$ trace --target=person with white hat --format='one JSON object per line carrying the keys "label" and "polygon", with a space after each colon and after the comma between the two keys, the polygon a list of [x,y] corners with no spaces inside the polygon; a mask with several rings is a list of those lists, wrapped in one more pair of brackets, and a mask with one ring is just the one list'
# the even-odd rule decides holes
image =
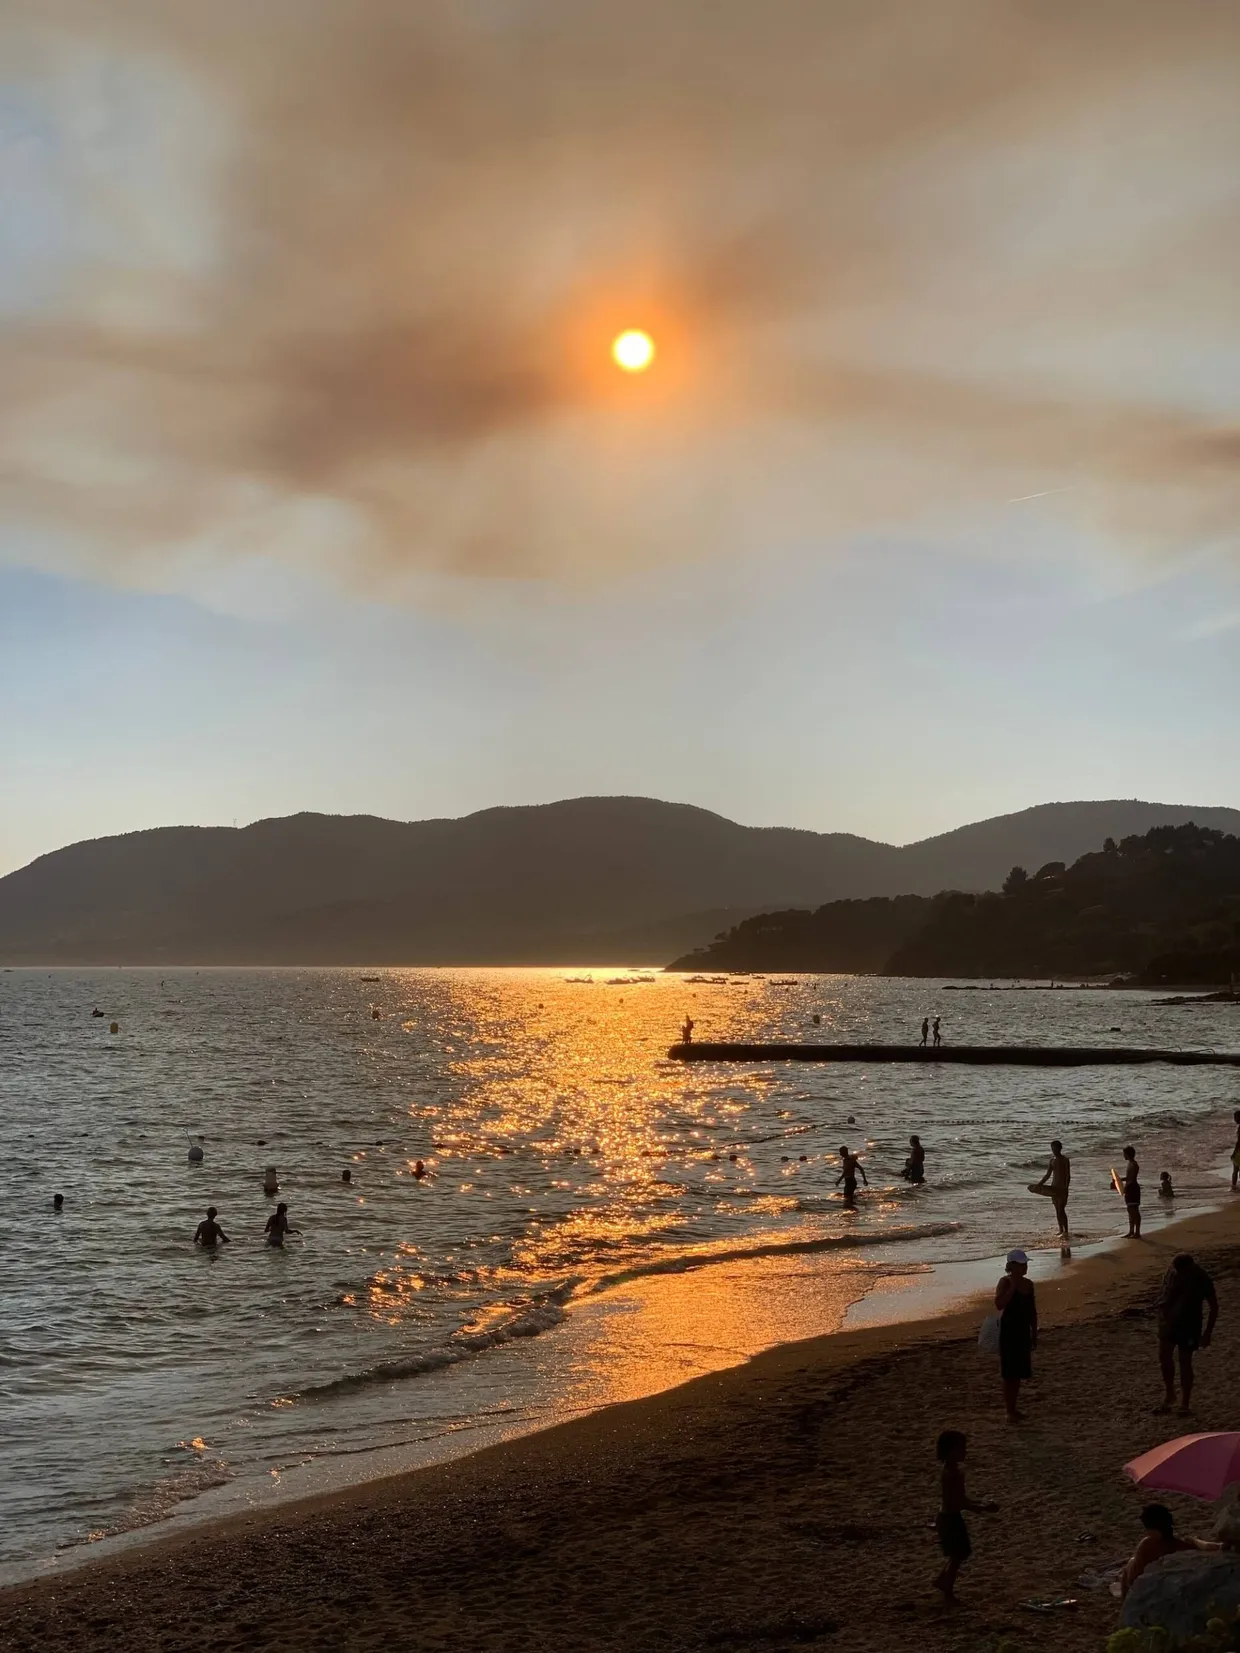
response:
{"label": "person with white hat", "polygon": [[1000,1363],[1003,1394],[1009,1422],[1019,1422],[1022,1416],[1017,1407],[1021,1382],[1032,1379],[1031,1356],[1037,1341],[1037,1310],[1033,1283],[1028,1277],[1029,1256],[1021,1249],[1014,1249],[1007,1254],[1005,1273],[996,1287],[994,1303],[1000,1317]]}

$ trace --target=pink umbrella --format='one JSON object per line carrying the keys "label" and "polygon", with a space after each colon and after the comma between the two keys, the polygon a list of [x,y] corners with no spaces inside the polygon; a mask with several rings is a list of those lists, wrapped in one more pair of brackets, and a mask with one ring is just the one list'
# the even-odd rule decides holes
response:
{"label": "pink umbrella", "polygon": [[1137,1484],[1149,1488],[1183,1493],[1205,1500],[1218,1500],[1228,1485],[1240,1482],[1240,1432],[1211,1432],[1180,1437],[1153,1449],[1125,1465],[1124,1470]]}

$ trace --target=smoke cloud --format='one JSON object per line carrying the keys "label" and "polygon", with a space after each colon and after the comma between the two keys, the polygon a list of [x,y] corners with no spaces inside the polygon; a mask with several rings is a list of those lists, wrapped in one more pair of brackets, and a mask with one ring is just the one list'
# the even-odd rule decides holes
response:
{"label": "smoke cloud", "polygon": [[[1240,421],[1236,417],[1240,13],[1225,0],[765,0],[347,0],[0,2],[0,179],[8,205],[0,240],[0,493],[8,521],[35,532],[47,559],[72,559],[120,579],[174,580],[179,557],[267,555],[381,581],[424,573],[597,579],[627,567],[992,511],[1030,493],[1117,543],[1157,554],[1229,544],[1240,505]],[[645,325],[660,344],[652,373],[622,380],[606,357],[611,335]]]}

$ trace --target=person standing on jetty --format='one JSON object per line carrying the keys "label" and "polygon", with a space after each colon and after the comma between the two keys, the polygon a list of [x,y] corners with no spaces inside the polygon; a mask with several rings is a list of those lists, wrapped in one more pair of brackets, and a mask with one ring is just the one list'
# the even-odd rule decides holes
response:
{"label": "person standing on jetty", "polygon": [[960,1568],[972,1553],[972,1544],[963,1512],[995,1513],[999,1508],[995,1502],[978,1503],[968,1497],[965,1489],[964,1464],[967,1448],[967,1437],[958,1430],[945,1430],[940,1434],[936,1446],[936,1455],[941,1465],[941,1503],[935,1526],[945,1563],[934,1581],[934,1588],[940,1591],[948,1603],[955,1602],[954,1587]]}
{"label": "person standing on jetty", "polygon": [[1000,1316],[1000,1369],[1005,1406],[1009,1422],[1019,1422],[1023,1416],[1017,1408],[1021,1382],[1032,1380],[1031,1357],[1037,1341],[1037,1309],[1033,1283],[1028,1278],[1028,1256],[1022,1249],[1014,1249],[1008,1253],[1005,1272],[996,1289],[994,1301]]}
{"label": "person standing on jetty", "polygon": [[929,1017],[923,1017],[921,1029],[920,1045],[924,1047],[928,1043],[930,1028]]}
{"label": "person standing on jetty", "polygon": [[[1159,1362],[1165,1390],[1164,1400],[1154,1411],[1159,1414],[1169,1413],[1176,1404],[1174,1359],[1178,1351],[1181,1383],[1180,1416],[1189,1414],[1194,1383],[1193,1356],[1195,1349],[1209,1347],[1218,1315],[1218,1303],[1212,1279],[1189,1254],[1179,1254],[1174,1260],[1164,1279],[1158,1311]],[[1202,1310],[1207,1304],[1210,1310],[1206,1326],[1202,1329]]]}
{"label": "person standing on jetty", "polygon": [[935,1048],[942,1046],[941,1023],[941,1017],[936,1015],[933,1020],[932,1027],[932,1043]]}
{"label": "person standing on jetty", "polygon": [[1128,1237],[1141,1238],[1141,1190],[1139,1182],[1139,1167],[1133,1146],[1126,1146],[1123,1150],[1123,1156],[1126,1163],[1122,1187],[1122,1192],[1129,1222]]}
{"label": "person standing on jetty", "polygon": [[691,1044],[695,1024],[692,1018],[687,1014],[681,1028],[681,1042],[686,1045]]}
{"label": "person standing on jetty", "polygon": [[858,1171],[863,1181],[868,1188],[868,1178],[858,1156],[850,1151],[847,1146],[841,1144],[840,1153],[842,1168],[841,1174],[836,1180],[836,1187],[842,1182],[844,1186],[844,1205],[849,1206],[855,1205]]}
{"label": "person standing on jetty", "polygon": [[1059,1233],[1066,1239],[1069,1233],[1066,1212],[1070,1188],[1071,1171],[1070,1160],[1063,1152],[1063,1145],[1059,1140],[1052,1140],[1051,1147],[1052,1157],[1047,1169],[1037,1186],[1042,1187],[1050,1180],[1052,1204],[1055,1210]]}
{"label": "person standing on jetty", "polygon": [[229,1243],[229,1239],[216,1220],[218,1209],[212,1206],[207,1209],[205,1220],[200,1223],[195,1231],[193,1243],[201,1246],[205,1249],[214,1250],[219,1243]]}

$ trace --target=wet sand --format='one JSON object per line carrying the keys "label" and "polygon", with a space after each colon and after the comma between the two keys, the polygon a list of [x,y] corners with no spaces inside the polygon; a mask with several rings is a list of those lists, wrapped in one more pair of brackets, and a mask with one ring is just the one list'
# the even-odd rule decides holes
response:
{"label": "wet sand", "polygon": [[[1240,1403],[1240,1203],[1081,1262],[1038,1287],[1042,1334],[1023,1426],[1004,1419],[995,1361],[977,1355],[978,1309],[782,1346],[744,1365],[438,1467],[202,1528],[0,1594],[0,1646],[21,1650],[202,1650],[485,1649],[584,1653],[809,1645],[842,1650],[991,1648],[1006,1636],[1017,1646],[1096,1651],[1116,1619],[1117,1602],[1077,1581],[1132,1550],[1141,1496],[1119,1472],[1124,1460],[1182,1431],[1235,1427]],[[1195,1417],[1188,1423],[1152,1415],[1161,1393],[1152,1310],[1163,1271],[1179,1249],[1192,1249],[1217,1278],[1222,1311],[1214,1346],[1199,1356]],[[939,1564],[931,1523],[938,1502],[934,1439],[946,1425],[968,1431],[970,1493],[1002,1503],[998,1515],[969,1517],[977,1553],[962,1575],[960,1606],[945,1610],[928,1585]],[[1170,1498],[1185,1532],[1206,1531],[1209,1508]],[[1080,1606],[1042,1617],[1021,1603],[1068,1595]]]}

